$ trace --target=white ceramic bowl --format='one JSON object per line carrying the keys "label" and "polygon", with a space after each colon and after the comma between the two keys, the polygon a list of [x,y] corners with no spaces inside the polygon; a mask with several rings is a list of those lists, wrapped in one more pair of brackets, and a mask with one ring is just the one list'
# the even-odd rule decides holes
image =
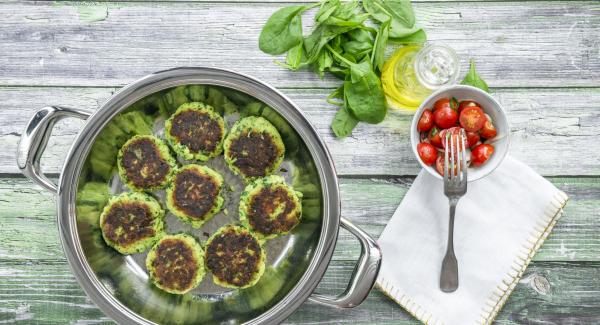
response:
{"label": "white ceramic bowl", "polygon": [[486,142],[494,145],[494,152],[489,160],[483,166],[468,168],[468,181],[474,181],[483,178],[497,168],[503,160],[508,152],[510,129],[506,113],[502,107],[491,95],[475,87],[463,85],[455,85],[439,89],[424,100],[414,115],[411,127],[411,145],[414,153],[421,166],[435,177],[441,180],[442,176],[436,171],[435,166],[428,166],[423,163],[418,154],[417,146],[420,141],[420,135],[417,129],[417,125],[423,111],[427,108],[432,109],[435,102],[442,98],[450,98],[455,97],[459,102],[463,100],[472,100],[480,104],[482,108],[492,119],[493,123],[497,130],[497,136],[491,141]]}

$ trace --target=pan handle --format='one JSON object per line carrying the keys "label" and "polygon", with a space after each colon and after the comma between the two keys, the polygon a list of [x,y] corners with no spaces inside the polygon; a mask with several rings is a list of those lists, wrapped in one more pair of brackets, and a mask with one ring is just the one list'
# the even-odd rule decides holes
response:
{"label": "pan handle", "polygon": [[381,251],[375,240],[366,233],[354,225],[345,218],[341,218],[341,226],[352,233],[360,241],[361,247],[361,255],[354,269],[349,285],[343,293],[336,297],[327,296],[316,293],[309,298],[310,300],[324,305],[342,308],[352,308],[359,305],[366,299],[374,284],[380,268],[382,256]]}
{"label": "pan handle", "polygon": [[50,192],[57,193],[57,185],[46,177],[43,173],[40,166],[40,159],[45,149],[51,134],[54,124],[61,119],[68,117],[73,117],[86,120],[93,112],[85,109],[78,109],[55,106],[48,106],[38,110],[31,119],[21,137],[17,151],[17,164],[22,173],[27,177]]}

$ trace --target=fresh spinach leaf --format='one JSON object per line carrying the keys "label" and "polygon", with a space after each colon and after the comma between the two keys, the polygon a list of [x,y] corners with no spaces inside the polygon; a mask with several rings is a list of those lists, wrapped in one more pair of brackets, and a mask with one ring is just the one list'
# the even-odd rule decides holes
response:
{"label": "fresh spinach leaf", "polygon": [[346,107],[342,106],[337,112],[331,125],[332,130],[336,136],[336,137],[341,138],[349,136],[358,123],[359,121],[350,113]]}
{"label": "fresh spinach leaf", "polygon": [[[343,91],[344,88],[343,83],[340,87],[336,88],[333,92],[328,95],[327,100],[328,103],[338,106],[344,106],[344,102]],[[337,99],[339,100],[334,100]]]}
{"label": "fresh spinach leaf", "polygon": [[389,29],[390,19],[380,24],[379,30],[376,37],[375,42],[371,56],[373,66],[382,71],[384,63],[384,57],[389,35]]}
{"label": "fresh spinach leaf", "polygon": [[274,55],[281,54],[302,43],[302,27],[300,14],[309,7],[303,6],[289,6],[277,10],[268,20],[263,28],[259,37],[259,47],[263,52]]}
{"label": "fresh spinach leaf", "polygon": [[387,111],[387,106],[385,96],[379,78],[372,69],[355,82],[348,80],[344,81],[344,95],[347,101],[347,107],[359,121],[375,124],[380,122],[385,118]]}
{"label": "fresh spinach leaf", "polygon": [[356,28],[362,24],[367,17],[357,16],[350,19],[351,24],[345,26],[327,25],[322,24],[315,28],[311,34],[304,39],[304,45],[307,55],[307,62],[315,62],[324,46],[336,37]]}
{"label": "fresh spinach leaf", "polygon": [[322,2],[322,3],[319,9],[319,10],[315,16],[315,21],[319,23],[322,23],[330,17],[340,4],[340,0],[329,0]]}
{"label": "fresh spinach leaf", "polygon": [[475,62],[472,58],[470,61],[470,68],[467,74],[461,83],[461,84],[466,85],[474,86],[475,87],[484,90],[485,92],[489,92],[489,88],[487,84],[477,73],[475,66]]}
{"label": "fresh spinach leaf", "polygon": [[425,32],[422,28],[417,28],[417,30],[412,34],[399,38],[390,39],[391,42],[403,44],[421,44],[426,42],[427,40],[427,36]]}
{"label": "fresh spinach leaf", "polygon": [[344,52],[350,54],[358,60],[360,61],[364,56],[365,55],[371,52],[373,45],[369,43],[365,42],[354,41],[350,41],[343,44],[343,48]]}
{"label": "fresh spinach leaf", "polygon": [[299,44],[289,50],[287,54],[285,63],[282,63],[278,61],[276,61],[276,63],[284,67],[294,71],[299,69],[303,64],[302,60],[304,56],[303,55],[303,44]]}
{"label": "fresh spinach leaf", "polygon": [[363,6],[366,11],[371,14],[373,18],[381,23],[390,20],[390,26],[389,37],[394,38],[401,38],[412,34],[416,32],[415,23],[415,17],[411,2],[410,0],[363,0]]}
{"label": "fresh spinach leaf", "polygon": [[348,36],[351,41],[363,42],[364,43],[373,44],[374,40],[373,39],[373,34],[377,31],[365,26],[364,28],[359,28],[352,30],[347,33]]}
{"label": "fresh spinach leaf", "polygon": [[326,70],[332,67],[333,63],[333,59],[331,55],[328,51],[321,51],[321,53],[317,61],[317,70],[320,77],[323,77]]}

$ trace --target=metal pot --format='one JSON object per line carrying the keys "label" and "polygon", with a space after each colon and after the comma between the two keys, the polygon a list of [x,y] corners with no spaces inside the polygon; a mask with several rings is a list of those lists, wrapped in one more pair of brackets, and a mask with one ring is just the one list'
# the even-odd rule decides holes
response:
{"label": "metal pot", "polygon": [[[104,313],[123,324],[143,324],[205,321],[209,323],[221,322],[255,324],[278,324],[291,314],[307,299],[325,305],[344,308],[357,306],[366,298],[375,281],[381,263],[381,253],[375,241],[367,234],[340,216],[339,188],[333,162],[324,143],[303,114],[289,99],[275,89],[256,79],[230,71],[210,68],[178,68],[149,75],[120,90],[97,111],[53,106],[39,109],[30,121],[21,138],[18,150],[18,165],[23,174],[44,188],[58,196],[58,225],[63,248],[72,271],[87,294]],[[214,292],[209,289],[197,291],[189,297],[166,294],[149,285],[136,257],[124,257],[99,246],[93,226],[87,226],[77,214],[77,190],[85,181],[83,168],[96,138],[113,118],[143,98],[182,85],[210,85],[234,90],[254,97],[275,110],[291,128],[300,140],[298,157],[291,157],[296,164],[304,159],[314,172],[313,181],[319,190],[317,199],[319,215],[314,218],[315,236],[293,235],[272,247],[287,259],[285,272],[273,267],[273,276],[270,282],[282,283],[279,289],[268,289],[275,292],[268,302],[256,302],[257,297],[265,295],[270,284],[266,283],[260,290],[239,292]],[[336,298],[313,293],[326,270],[334,250],[340,225],[358,238],[361,246],[361,254],[346,290]],[[40,170],[40,160],[55,122],[64,118],[74,118],[88,120],[71,147],[57,184],[49,180]],[[303,171],[291,161],[291,167]],[[281,253],[284,245],[289,251]],[[198,311],[201,301],[202,311]],[[272,279],[285,279],[278,282]]]}

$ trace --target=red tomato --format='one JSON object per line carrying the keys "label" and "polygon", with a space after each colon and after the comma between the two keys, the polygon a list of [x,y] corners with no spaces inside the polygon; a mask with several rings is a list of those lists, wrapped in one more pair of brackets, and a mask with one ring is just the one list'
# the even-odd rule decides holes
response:
{"label": "red tomato", "polygon": [[[442,148],[445,149],[444,143],[445,143],[444,139],[448,133],[449,132],[454,136],[458,136],[460,133],[461,128],[457,126],[447,129],[443,129],[445,130],[440,131],[440,139],[442,142]],[[477,143],[478,140],[479,142],[479,134],[472,132],[465,132],[467,147],[471,148],[471,142],[468,142],[473,140],[473,137],[469,138],[469,133],[473,134],[477,136],[477,140],[473,144]]]}
{"label": "red tomato", "polygon": [[482,107],[479,104],[473,101],[467,100],[460,102],[458,108],[458,113],[460,114],[464,108],[472,106]]}
{"label": "red tomato", "polygon": [[465,108],[460,114],[460,124],[466,131],[471,132],[477,132],[482,128],[485,123],[487,119],[482,109],[476,106],[471,106]]}
{"label": "red tomato", "polygon": [[480,140],[480,136],[478,133],[474,132],[466,132],[467,144],[468,147],[471,148],[477,144]]}
{"label": "red tomato", "polygon": [[447,107],[435,110],[433,114],[434,114],[434,121],[437,126],[443,129],[449,128],[455,126],[457,122],[458,118],[458,113],[454,110],[448,106]]}
{"label": "red tomato", "polygon": [[439,148],[443,148],[442,146],[442,142],[439,134],[439,130],[438,128],[434,126],[429,132],[428,137],[429,143],[430,143],[436,147]]}
{"label": "red tomato", "polygon": [[450,99],[448,98],[443,98],[438,100],[434,103],[434,105],[433,109],[435,113],[435,111],[440,109],[451,108],[450,105]]}
{"label": "red tomato", "polygon": [[438,173],[442,176],[444,175],[444,157],[443,155],[439,155],[436,161],[436,169]]}
{"label": "red tomato", "polygon": [[432,145],[429,143],[422,142],[417,145],[417,149],[419,156],[423,162],[427,165],[431,165],[435,163],[438,155],[437,149]]}
{"label": "red tomato", "polygon": [[[436,171],[442,176],[444,176],[445,159],[444,154],[440,154],[436,160]],[[455,175],[456,175],[458,170],[456,166],[454,170]]]}
{"label": "red tomato", "polygon": [[418,122],[417,128],[419,132],[425,132],[430,130],[433,126],[433,114],[431,110],[429,109],[425,109],[422,114]]}
{"label": "red tomato", "polygon": [[473,148],[471,152],[471,162],[472,166],[480,166],[484,164],[490,158],[494,151],[494,147],[492,145],[488,144],[480,144]]}
{"label": "red tomato", "polygon": [[486,121],[480,131],[480,135],[485,139],[489,139],[494,138],[497,134],[497,132],[493,124],[489,118],[486,118]]}

